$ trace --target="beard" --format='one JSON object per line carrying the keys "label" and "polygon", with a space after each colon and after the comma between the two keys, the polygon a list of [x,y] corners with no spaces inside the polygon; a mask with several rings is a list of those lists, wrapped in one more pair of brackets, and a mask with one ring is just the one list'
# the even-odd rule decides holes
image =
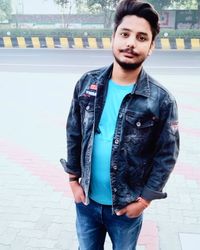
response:
{"label": "beard", "polygon": [[121,61],[114,55],[114,57],[116,61],[121,67],[123,69],[127,71],[130,71],[138,69],[142,64],[144,61],[145,60],[142,60],[136,63],[128,63]]}

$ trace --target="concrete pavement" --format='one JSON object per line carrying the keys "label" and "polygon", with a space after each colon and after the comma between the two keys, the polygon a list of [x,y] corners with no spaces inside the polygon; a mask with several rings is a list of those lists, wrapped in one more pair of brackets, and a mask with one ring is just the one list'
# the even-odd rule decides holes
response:
{"label": "concrete pavement", "polygon": [[[73,87],[79,76],[75,74],[57,74],[11,73],[1,72],[0,95],[1,104],[0,109],[1,118],[0,127],[0,250],[73,250],[77,249],[77,240],[75,230],[75,216],[73,199],[67,183],[67,178],[58,160],[65,155],[65,122],[72,95]],[[154,201],[145,213],[144,223],[137,250],[198,250],[199,246],[197,245],[200,240],[200,168],[199,164],[200,160],[200,131],[199,118],[200,104],[199,99],[200,95],[199,76],[181,76],[157,75],[156,78],[165,84],[177,98],[179,108],[181,139],[181,150],[178,162],[165,189],[168,194],[168,198],[161,201]],[[105,250],[111,250],[110,240],[107,239]]]}

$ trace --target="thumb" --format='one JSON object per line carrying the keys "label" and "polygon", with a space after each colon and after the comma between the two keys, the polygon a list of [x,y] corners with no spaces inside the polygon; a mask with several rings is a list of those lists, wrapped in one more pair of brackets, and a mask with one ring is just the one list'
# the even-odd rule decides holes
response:
{"label": "thumb", "polygon": [[116,215],[119,216],[120,216],[126,213],[126,208],[122,208],[124,209],[121,209],[117,211],[116,210]]}
{"label": "thumb", "polygon": [[85,195],[83,194],[82,193],[81,198],[82,203],[86,204],[85,203]]}

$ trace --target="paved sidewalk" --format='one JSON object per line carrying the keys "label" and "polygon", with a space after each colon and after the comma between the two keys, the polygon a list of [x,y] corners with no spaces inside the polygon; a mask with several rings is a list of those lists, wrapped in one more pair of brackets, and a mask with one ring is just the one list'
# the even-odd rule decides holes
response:
{"label": "paved sidewalk", "polygon": [[[0,129],[0,250],[77,250],[77,240],[75,230],[75,215],[73,199],[67,181],[67,176],[64,172],[59,162],[60,157],[65,157],[65,121],[71,99],[74,84],[79,76],[74,74],[47,74],[1,73],[0,96],[1,103],[0,108],[1,119]],[[200,92],[199,77],[192,76],[188,77],[160,75],[156,78],[163,81],[176,97],[179,105],[181,140],[181,151],[178,163],[165,189],[168,194],[168,198],[161,201],[154,201],[150,207],[145,211],[144,223],[137,250],[197,250],[200,239],[200,215],[199,211],[200,203],[200,129],[199,120],[200,104],[199,100]],[[107,239],[105,250],[111,250],[110,240]]]}

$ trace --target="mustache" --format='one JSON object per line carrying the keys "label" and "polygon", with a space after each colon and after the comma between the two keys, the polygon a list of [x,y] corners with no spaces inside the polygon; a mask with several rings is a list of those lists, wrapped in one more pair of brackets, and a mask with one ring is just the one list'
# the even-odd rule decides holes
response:
{"label": "mustache", "polygon": [[133,50],[135,49],[127,48],[125,49],[121,49],[120,52],[123,52],[128,53],[134,56],[138,56],[139,54],[138,53]]}

